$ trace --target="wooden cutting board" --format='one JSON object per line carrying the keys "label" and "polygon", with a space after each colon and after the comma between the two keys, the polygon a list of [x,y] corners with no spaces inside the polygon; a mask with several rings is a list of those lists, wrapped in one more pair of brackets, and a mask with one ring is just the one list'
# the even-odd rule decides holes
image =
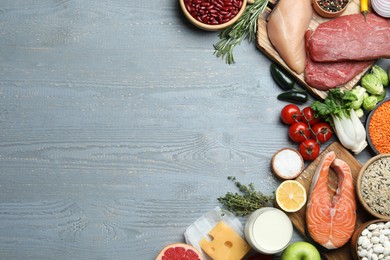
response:
{"label": "wooden cutting board", "polygon": [[[325,149],[320,155],[320,156],[307,166],[300,176],[295,179],[303,185],[308,193],[313,175],[318,166],[322,156],[328,152],[333,151],[336,153],[337,158],[344,160],[351,168],[354,184],[355,188],[358,174],[362,166],[361,165],[350,152],[345,149],[340,143],[334,142]],[[297,212],[291,213],[287,213],[292,222],[294,226],[303,236],[307,237],[305,233],[305,228],[306,224],[305,219],[305,212],[306,210],[304,206],[302,209]],[[350,243],[347,243],[346,245],[338,249],[333,250],[323,254],[327,259],[332,260],[338,260],[342,259],[345,260],[352,259],[350,248]],[[367,213],[363,211],[356,197],[358,209],[357,212],[357,223],[356,227],[360,226],[363,223],[371,218]],[[337,188],[337,176],[335,172],[330,168],[329,177],[329,186],[334,192]]]}
{"label": "wooden cutting board", "polygon": [[[272,10],[276,4],[277,0],[270,0],[269,4],[265,11],[259,18],[258,22],[257,39],[257,47],[267,56],[272,60],[280,65],[292,75],[300,85],[306,88],[315,96],[322,99],[326,98],[326,92],[318,90],[312,87],[305,82],[304,77],[304,73],[298,74],[290,69],[279,55],[270,42],[268,37],[267,30],[267,19]],[[346,10],[342,15],[357,13],[361,12],[359,6],[360,0],[351,0]],[[319,24],[329,20],[321,17],[313,10],[313,16],[310,24],[309,29],[315,30]],[[351,89],[357,83],[367,70],[369,70],[371,66],[369,66],[352,80],[349,82],[339,87],[342,88]]]}

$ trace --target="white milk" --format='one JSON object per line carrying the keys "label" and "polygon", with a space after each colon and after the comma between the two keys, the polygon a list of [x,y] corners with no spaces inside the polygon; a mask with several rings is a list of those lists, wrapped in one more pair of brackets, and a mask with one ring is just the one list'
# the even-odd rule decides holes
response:
{"label": "white milk", "polygon": [[280,252],[286,248],[292,238],[293,230],[292,222],[284,212],[278,209],[270,207],[266,207],[258,210],[251,214],[245,226],[245,235],[248,242],[256,251],[267,254],[274,254]]}

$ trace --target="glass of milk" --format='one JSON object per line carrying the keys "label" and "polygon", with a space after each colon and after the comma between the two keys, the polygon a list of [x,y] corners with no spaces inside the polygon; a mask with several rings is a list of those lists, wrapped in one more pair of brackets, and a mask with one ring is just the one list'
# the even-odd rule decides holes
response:
{"label": "glass of milk", "polygon": [[261,253],[268,254],[274,254],[283,251],[288,246],[293,234],[293,226],[291,221],[287,215],[281,210],[271,207],[264,207],[253,212],[249,217],[245,225],[245,236],[247,241],[253,249]]}

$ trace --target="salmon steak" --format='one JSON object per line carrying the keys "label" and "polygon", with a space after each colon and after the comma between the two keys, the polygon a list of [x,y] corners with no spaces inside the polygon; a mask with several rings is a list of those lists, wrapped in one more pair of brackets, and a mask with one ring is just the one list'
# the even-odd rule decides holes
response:
{"label": "salmon steak", "polygon": [[[349,241],[354,231],[356,223],[356,202],[352,174],[349,165],[343,160],[336,158],[336,153],[332,151],[323,155],[319,164],[314,174],[309,192],[309,198],[306,210],[306,217],[307,229],[311,238],[316,242],[327,249],[335,249],[341,247]],[[329,170],[332,168],[337,175],[337,188],[335,192],[329,188]]]}

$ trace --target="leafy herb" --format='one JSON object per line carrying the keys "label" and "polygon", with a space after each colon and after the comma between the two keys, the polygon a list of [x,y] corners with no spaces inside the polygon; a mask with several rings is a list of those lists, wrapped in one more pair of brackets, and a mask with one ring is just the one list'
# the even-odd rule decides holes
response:
{"label": "leafy herb", "polygon": [[341,117],[345,117],[349,118],[352,105],[354,101],[358,99],[354,92],[347,90],[342,91],[339,89],[330,89],[324,102],[317,101],[312,104],[313,109],[319,117],[323,118],[327,121],[330,121],[331,119],[330,115],[332,114]]}
{"label": "leafy herb", "polygon": [[241,43],[244,39],[248,39],[251,44],[256,38],[257,26],[257,22],[259,15],[263,13],[268,4],[269,0],[256,0],[252,5],[248,5],[245,10],[242,16],[231,26],[223,30],[219,35],[220,40],[214,45],[214,54],[218,57],[225,58],[227,64],[231,64],[235,63],[233,55],[233,50],[235,46]]}
{"label": "leafy herb", "polygon": [[219,202],[230,211],[236,215],[240,216],[244,216],[250,214],[256,210],[266,206],[270,206],[274,205],[275,195],[267,196],[260,192],[255,190],[253,182],[248,185],[249,186],[244,185],[237,181],[235,177],[229,176],[228,179],[234,182],[237,187],[242,194],[228,192],[224,197],[217,198]]}

